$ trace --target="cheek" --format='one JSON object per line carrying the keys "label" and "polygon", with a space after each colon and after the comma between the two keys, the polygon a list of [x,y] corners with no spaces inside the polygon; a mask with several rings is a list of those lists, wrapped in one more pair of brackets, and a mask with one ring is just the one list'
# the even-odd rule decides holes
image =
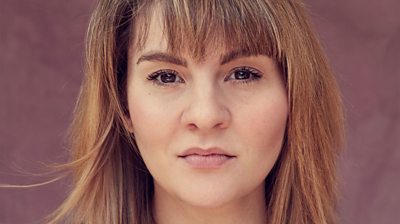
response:
{"label": "cheek", "polygon": [[[247,172],[259,171],[253,178],[264,178],[269,173],[276,161],[281,150],[283,142],[287,121],[288,109],[285,97],[277,98],[281,100],[271,101],[260,103],[245,112],[242,117],[250,117],[246,120],[247,124],[239,124],[241,128],[241,134],[243,141],[242,143],[246,149],[245,156],[247,158],[248,168]],[[242,175],[246,175],[245,171]]]}
{"label": "cheek", "polygon": [[157,160],[158,156],[163,152],[158,149],[162,144],[165,137],[160,131],[164,127],[162,127],[161,112],[156,108],[144,97],[138,97],[137,98],[135,94],[131,94],[128,98],[128,105],[130,117],[132,124],[132,129],[138,149],[148,169],[152,170],[153,164],[148,162],[151,161]]}
{"label": "cheek", "polygon": [[141,97],[136,97],[133,93],[128,100],[130,117],[131,118],[133,131],[135,134],[139,134],[144,133],[148,130],[150,131],[155,125],[159,125],[160,121],[159,117],[162,117],[162,111],[161,111],[145,98]]}
{"label": "cheek", "polygon": [[283,89],[279,89],[274,91],[264,91],[267,93],[262,93],[250,99],[245,107],[241,107],[239,106],[234,109],[237,111],[236,118],[236,128],[241,131],[240,136],[246,136],[247,144],[251,145],[254,144],[259,146],[254,148],[261,149],[268,148],[272,149],[277,147],[271,147],[281,143],[285,130],[287,121],[288,113],[287,97]]}
{"label": "cheek", "polygon": [[141,134],[145,130],[150,131],[150,133],[156,132],[161,129],[169,127],[176,122],[177,117],[179,112],[177,108],[179,107],[173,97],[166,97],[158,93],[154,93],[153,94],[154,90],[148,86],[151,84],[144,84],[143,81],[136,79],[134,77],[128,80],[129,85],[128,86],[127,96],[129,112],[132,124],[132,128],[134,133]]}
{"label": "cheek", "polygon": [[150,137],[159,134],[155,131],[162,129],[162,125],[165,125],[165,121],[162,120],[165,116],[164,112],[157,106],[148,99],[148,97],[140,97],[139,94],[132,93],[128,98],[129,111],[132,124],[132,128],[136,138],[140,140],[143,139],[149,139]]}
{"label": "cheek", "polygon": [[132,91],[128,92],[128,105],[130,117],[132,124],[132,131],[135,136],[137,144],[145,161],[148,156],[149,157],[161,156],[170,143],[177,123],[176,118],[177,117],[176,110],[171,110],[169,103],[156,98],[144,91],[137,90],[138,92]]}
{"label": "cheek", "polygon": [[254,115],[254,119],[252,120],[253,126],[255,130],[254,132],[258,137],[259,141],[263,142],[271,147],[267,147],[273,149],[282,142],[286,126],[287,120],[287,108],[286,104],[282,103],[277,103],[271,104],[265,106],[264,108]]}

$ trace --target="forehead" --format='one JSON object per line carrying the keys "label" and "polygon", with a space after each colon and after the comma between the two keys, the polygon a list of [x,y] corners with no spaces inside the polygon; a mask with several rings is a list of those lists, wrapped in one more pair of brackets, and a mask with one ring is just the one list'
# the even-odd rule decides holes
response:
{"label": "forehead", "polygon": [[[147,16],[146,14],[147,18],[142,17],[137,21],[133,38],[134,42],[130,49],[131,53],[137,57],[142,54],[150,52],[163,52],[182,57],[187,56],[194,58],[194,53],[190,51],[190,48],[188,42],[182,42],[179,48],[171,49],[171,43],[175,37],[168,37],[168,29],[163,12],[160,6],[153,6],[153,10]],[[218,56],[228,51],[234,49],[227,49],[225,42],[219,38],[217,46],[213,44],[203,46],[204,48],[204,55],[211,56]]]}
{"label": "forehead", "polygon": [[148,12],[148,14],[143,16],[137,20],[135,26],[134,25],[135,30],[133,39],[134,41],[134,50],[138,52],[156,51],[168,51],[168,39],[165,32],[164,18],[162,15],[162,11],[160,6],[153,6],[151,12]]}
{"label": "forehead", "polygon": [[225,1],[209,1],[216,5],[212,7],[206,7],[200,3],[204,1],[192,1],[185,5],[184,1],[176,3],[175,1],[164,1],[160,3],[149,4],[139,12],[133,22],[133,30],[131,38],[130,54],[137,54],[141,52],[156,51],[154,50],[168,52],[177,55],[185,54],[196,60],[203,60],[204,56],[216,52],[226,52],[240,50],[254,55],[259,54],[274,56],[273,52],[276,46],[273,42],[267,24],[266,17],[260,13],[245,7],[242,10],[243,15],[238,15],[239,1],[232,1],[230,5]]}

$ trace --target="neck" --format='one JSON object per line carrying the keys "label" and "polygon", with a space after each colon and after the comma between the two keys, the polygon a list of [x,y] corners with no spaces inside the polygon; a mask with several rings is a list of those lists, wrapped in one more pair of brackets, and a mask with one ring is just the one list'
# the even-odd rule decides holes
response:
{"label": "neck", "polygon": [[154,208],[156,223],[159,224],[185,224],[189,223],[194,224],[205,224],[203,223],[212,224],[239,224],[244,223],[261,224],[265,224],[267,220],[266,215],[265,191],[263,185],[262,185],[252,193],[241,198],[236,199],[233,201],[219,207],[199,207],[188,204],[183,201],[169,195],[159,187],[155,186],[155,201]]}

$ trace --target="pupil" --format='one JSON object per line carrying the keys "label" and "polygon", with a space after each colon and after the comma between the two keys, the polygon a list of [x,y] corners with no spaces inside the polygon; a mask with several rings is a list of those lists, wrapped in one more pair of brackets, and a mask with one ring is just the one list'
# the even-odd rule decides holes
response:
{"label": "pupil", "polygon": [[176,76],[174,74],[170,73],[165,73],[160,75],[162,76],[160,77],[162,82],[166,83],[171,82],[175,82]]}
{"label": "pupil", "polygon": [[236,72],[235,73],[235,78],[240,80],[243,79],[249,79],[250,77],[250,73],[246,71],[238,71]]}

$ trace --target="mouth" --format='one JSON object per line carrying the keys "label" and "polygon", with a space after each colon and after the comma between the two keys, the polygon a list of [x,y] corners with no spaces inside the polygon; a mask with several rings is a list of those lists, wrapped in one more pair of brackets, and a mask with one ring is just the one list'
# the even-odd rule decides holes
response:
{"label": "mouth", "polygon": [[195,148],[191,148],[184,151],[182,154],[178,155],[178,158],[183,160],[189,167],[197,169],[214,169],[219,168],[223,166],[236,158],[236,156],[223,150],[219,148],[211,148],[207,149]]}

